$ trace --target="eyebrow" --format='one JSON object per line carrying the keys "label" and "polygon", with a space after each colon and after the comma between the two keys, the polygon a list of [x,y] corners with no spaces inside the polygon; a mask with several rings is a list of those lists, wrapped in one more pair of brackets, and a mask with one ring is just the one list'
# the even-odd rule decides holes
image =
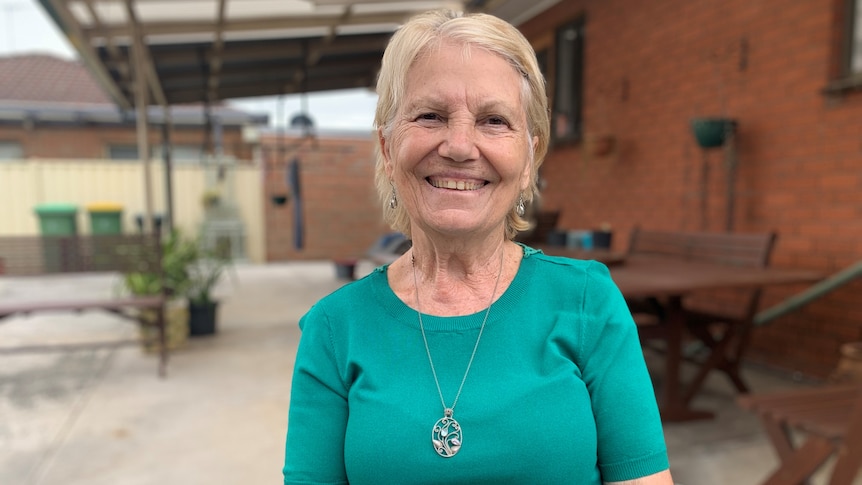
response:
{"label": "eyebrow", "polygon": [[[446,108],[449,103],[443,99],[436,97],[432,97],[427,96],[413,100],[406,105],[405,113],[426,108],[440,110]],[[479,113],[487,113],[491,112],[495,113],[508,114],[513,112],[517,112],[517,107],[513,107],[496,99],[482,100],[476,107],[475,111]]]}

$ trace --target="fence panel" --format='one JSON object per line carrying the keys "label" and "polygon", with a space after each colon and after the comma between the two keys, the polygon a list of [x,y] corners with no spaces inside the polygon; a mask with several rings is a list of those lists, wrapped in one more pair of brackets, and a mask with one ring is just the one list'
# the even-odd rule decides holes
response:
{"label": "fence panel", "polygon": [[[33,209],[39,204],[53,202],[73,203],[78,206],[77,224],[79,233],[89,234],[90,224],[86,206],[95,202],[113,202],[123,206],[123,230],[128,233],[138,231],[136,217],[145,212],[143,163],[137,162],[126,162],[95,160],[26,160],[0,163],[0,235],[39,235],[38,219]],[[244,224],[246,256],[252,262],[263,262],[265,253],[263,232],[262,177],[260,168],[245,166],[225,166],[224,177],[215,181]],[[197,234],[205,214],[202,199],[205,190],[214,183],[214,167],[198,165],[180,165],[173,169],[173,197],[175,226],[189,234]],[[164,215],[166,205],[164,169],[159,162],[154,161],[151,166],[153,212]]]}

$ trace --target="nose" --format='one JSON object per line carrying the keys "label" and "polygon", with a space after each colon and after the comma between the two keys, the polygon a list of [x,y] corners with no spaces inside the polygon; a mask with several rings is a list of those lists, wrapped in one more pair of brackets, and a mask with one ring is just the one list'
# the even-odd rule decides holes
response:
{"label": "nose", "polygon": [[474,124],[469,122],[452,122],[447,128],[445,132],[444,139],[438,149],[438,153],[443,157],[451,159],[455,161],[461,162],[475,159],[479,157],[478,148],[476,144],[476,130]]}

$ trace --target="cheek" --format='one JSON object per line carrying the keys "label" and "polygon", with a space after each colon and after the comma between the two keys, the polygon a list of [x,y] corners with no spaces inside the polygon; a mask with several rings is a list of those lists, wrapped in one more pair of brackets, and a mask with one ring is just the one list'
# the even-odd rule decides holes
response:
{"label": "cheek", "polygon": [[396,170],[409,170],[419,162],[424,154],[423,150],[424,145],[422,138],[415,133],[412,133],[408,130],[404,130],[394,135],[391,144],[391,160]]}

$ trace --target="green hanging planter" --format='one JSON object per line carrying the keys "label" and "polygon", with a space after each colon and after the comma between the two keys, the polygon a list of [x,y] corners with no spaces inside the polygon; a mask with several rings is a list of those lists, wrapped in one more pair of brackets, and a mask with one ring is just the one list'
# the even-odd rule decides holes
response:
{"label": "green hanging planter", "polygon": [[705,148],[714,148],[722,146],[730,134],[735,132],[737,124],[735,120],[726,118],[696,118],[691,121],[692,130],[700,147]]}

